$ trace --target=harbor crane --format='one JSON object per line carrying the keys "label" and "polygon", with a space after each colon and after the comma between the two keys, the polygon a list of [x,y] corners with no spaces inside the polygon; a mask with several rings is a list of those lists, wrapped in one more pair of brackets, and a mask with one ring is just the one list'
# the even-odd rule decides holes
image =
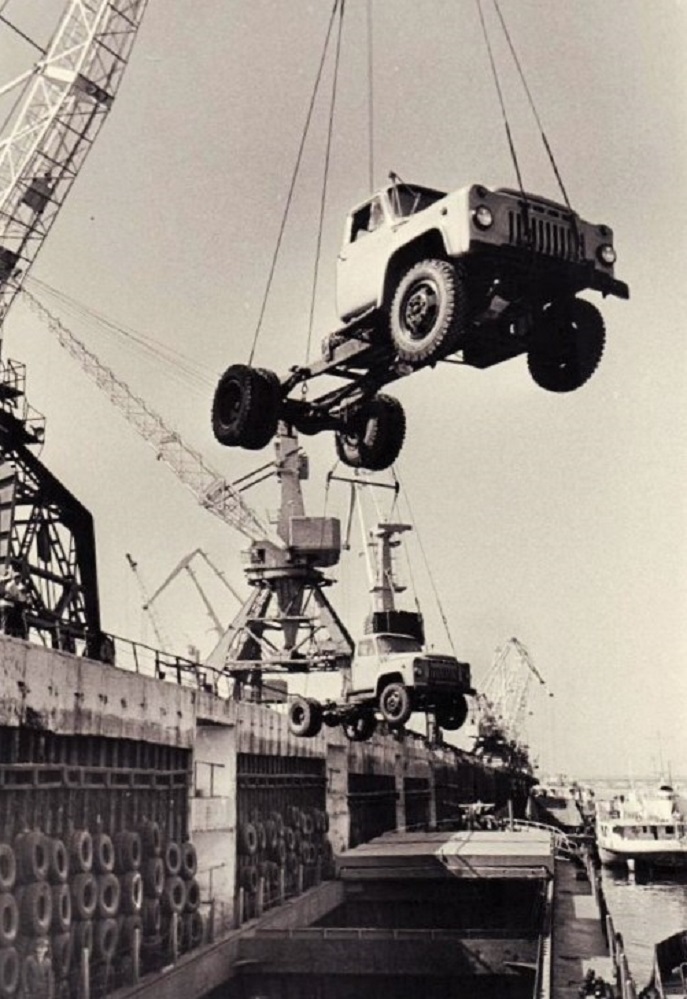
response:
{"label": "harbor crane", "polygon": [[476,711],[477,731],[474,749],[477,755],[509,765],[517,763],[521,765],[528,760],[527,748],[522,742],[529,695],[532,683],[536,680],[540,686],[546,686],[546,682],[534,663],[525,647],[517,638],[513,637],[496,650],[495,658],[478,695]]}
{"label": "harbor crane", "polygon": [[[48,45],[41,45],[2,16],[3,28],[41,52],[28,69],[0,87],[0,106],[5,113],[0,140],[0,339],[7,316],[95,140],[111,111],[147,6],[147,0],[68,0]],[[45,466],[31,449],[44,441],[45,419],[26,401],[24,364],[3,358],[0,363],[0,518],[4,524],[0,544],[1,574],[19,575],[26,597],[24,617],[28,632],[48,644],[71,651],[82,642],[92,657],[105,659],[109,644],[101,633],[94,532],[91,514]]]}
{"label": "harbor crane", "polygon": [[[170,426],[28,290],[23,290],[30,307],[47,325],[61,344],[103,391],[155,453],[158,460],[169,467],[202,506],[251,541],[245,573],[252,591],[206,661],[216,673],[233,677],[235,696],[248,684],[259,698],[263,673],[294,673],[314,670],[341,671],[345,678],[352,659],[353,641],[324,592],[332,582],[321,570],[337,565],[341,550],[341,530],[338,518],[306,516],[301,482],[309,476],[308,461],[298,445],[297,435],[281,425],[275,444],[275,459],[233,483],[209,467],[202,455],[187,445]],[[279,479],[281,498],[276,527],[265,524],[247,504],[243,495],[252,485],[274,475]]]}

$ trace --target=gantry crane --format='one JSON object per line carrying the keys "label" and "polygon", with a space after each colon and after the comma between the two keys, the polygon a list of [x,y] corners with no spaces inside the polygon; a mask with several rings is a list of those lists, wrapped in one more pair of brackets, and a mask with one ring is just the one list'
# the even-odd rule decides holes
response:
{"label": "gantry crane", "polygon": [[526,765],[528,761],[527,747],[522,742],[529,695],[532,682],[536,680],[542,687],[546,682],[534,664],[526,648],[517,638],[513,637],[496,650],[494,661],[478,695],[476,712],[477,732],[474,752],[488,758],[492,762],[500,762],[507,765]]}
{"label": "gantry crane", "polygon": [[[147,5],[147,0],[68,0],[47,48],[40,47],[41,57],[24,73],[0,87],[0,101],[12,103],[0,137],[0,338],[5,318],[113,104]],[[104,658],[112,653],[101,635],[94,534],[91,515],[30,449],[44,440],[44,419],[26,402],[24,365],[4,358],[0,362],[0,522],[0,575],[10,572],[20,575],[26,596],[25,620],[30,633],[55,646],[71,650],[85,641],[91,656]]]}

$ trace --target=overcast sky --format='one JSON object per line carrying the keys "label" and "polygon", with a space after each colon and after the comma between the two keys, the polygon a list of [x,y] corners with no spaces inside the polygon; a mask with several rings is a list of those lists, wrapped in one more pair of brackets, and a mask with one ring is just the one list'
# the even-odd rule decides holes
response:
{"label": "overcast sky", "polygon": [[[554,698],[534,697],[529,736],[543,768],[576,775],[649,774],[662,759],[687,776],[687,513],[684,435],[687,378],[683,310],[687,173],[687,7],[678,0],[501,0],[501,6],[572,202],[582,217],[614,228],[620,278],[631,285],[631,302],[593,298],[604,314],[609,338],[600,369],[583,389],[566,396],[547,393],[532,383],[523,357],[483,372],[446,365],[417,374],[391,387],[406,408],[409,434],[398,465],[459,657],[471,662],[477,683],[487,673],[497,647],[514,635],[524,642]],[[247,361],[331,7],[329,0],[151,0],[114,109],[31,273],[79,302],[184,354],[206,378],[203,385],[84,324],[74,329],[223,474],[234,479],[270,456],[223,450],[212,438],[209,416],[213,382],[227,364]],[[125,554],[132,552],[151,590],[187,552],[202,546],[240,588],[242,538],[201,509],[19,301],[6,322],[4,352],[28,363],[30,402],[49,417],[43,459],[95,516],[104,627],[118,634],[153,640]],[[515,179],[475,3],[470,0],[372,0],[375,185],[392,169],[408,180],[448,190],[474,182],[512,187]],[[367,0],[347,0],[313,341],[335,325],[334,262],[347,210],[369,193]],[[331,78],[329,61],[255,360],[281,373],[305,358]],[[483,0],[527,189],[555,198],[560,194],[489,2]],[[158,605],[161,622],[179,652],[192,642],[206,651],[214,644],[209,621],[188,580],[178,579]],[[345,488],[323,486],[334,461],[333,439],[326,435],[305,441],[312,465],[307,495],[312,513],[345,513]],[[359,633],[365,606],[358,544],[335,572],[341,583],[330,594],[354,633]],[[54,23],[62,4],[42,0],[28,5],[11,0],[4,13],[37,34]],[[414,572],[434,644],[447,646],[441,620],[418,552]],[[9,77],[34,59],[30,48],[0,32],[0,62]],[[222,618],[231,619],[236,605],[209,575],[203,581]],[[251,499],[261,511],[277,505],[276,487],[267,485]]]}

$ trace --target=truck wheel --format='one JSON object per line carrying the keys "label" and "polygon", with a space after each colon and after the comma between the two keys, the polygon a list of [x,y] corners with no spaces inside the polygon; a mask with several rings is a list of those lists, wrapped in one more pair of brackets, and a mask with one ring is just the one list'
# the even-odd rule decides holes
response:
{"label": "truck wheel", "polygon": [[345,429],[337,431],[335,436],[337,455],[342,462],[351,467],[380,471],[391,466],[400,453],[405,438],[406,424],[404,411],[398,399],[379,393],[364,408],[351,417]]}
{"label": "truck wheel", "polygon": [[533,344],[528,353],[528,368],[533,379],[540,387],[552,392],[570,392],[582,386],[595,371],[602,357],[605,344],[605,328],[602,316],[593,304],[582,299],[573,299],[562,303],[553,304],[542,313],[533,333]]}
{"label": "truck wheel", "polygon": [[312,698],[297,697],[289,707],[289,729],[295,735],[301,737],[314,737],[320,732],[322,725],[322,708],[319,702]]}
{"label": "truck wheel", "polygon": [[221,377],[214,394],[212,409],[212,426],[216,440],[225,446],[238,446],[253,450],[263,448],[276,433],[280,401],[279,382],[275,374],[265,369],[255,369],[245,365],[236,364],[229,367]]}
{"label": "truck wheel", "polygon": [[341,724],[345,736],[349,741],[356,742],[361,742],[369,740],[376,730],[376,720],[372,712],[365,712],[356,715]]}
{"label": "truck wheel", "polygon": [[448,731],[458,730],[465,723],[468,713],[468,705],[465,696],[459,696],[450,703],[437,708],[436,713],[436,720],[438,725],[442,728]]}
{"label": "truck wheel", "polygon": [[390,683],[383,690],[379,698],[379,709],[385,721],[391,726],[401,726],[408,720],[412,712],[410,696],[406,687],[400,683]]}
{"label": "truck wheel", "polygon": [[457,340],[464,327],[466,310],[465,278],[462,272],[445,260],[427,259],[416,264],[402,277],[396,289],[390,309],[389,320],[390,336],[399,358],[417,366],[427,363],[444,356],[456,349]]}

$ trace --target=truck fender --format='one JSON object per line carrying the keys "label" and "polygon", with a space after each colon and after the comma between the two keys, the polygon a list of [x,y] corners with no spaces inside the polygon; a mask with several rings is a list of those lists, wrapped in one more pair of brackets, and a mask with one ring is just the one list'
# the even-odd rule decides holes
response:
{"label": "truck fender", "polygon": [[429,258],[440,259],[445,259],[449,256],[444,236],[440,229],[436,228],[427,231],[396,250],[389,259],[385,270],[383,286],[378,297],[378,306],[386,311],[390,305],[398,282],[403,274],[418,261]]}

